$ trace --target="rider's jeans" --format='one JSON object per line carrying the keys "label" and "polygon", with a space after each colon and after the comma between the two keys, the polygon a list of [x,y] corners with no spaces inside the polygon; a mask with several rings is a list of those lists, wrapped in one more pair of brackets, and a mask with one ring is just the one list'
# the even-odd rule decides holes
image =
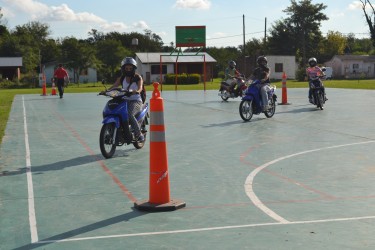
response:
{"label": "rider's jeans", "polygon": [[260,91],[261,91],[261,97],[263,106],[269,105],[268,104],[268,91],[270,91],[270,88],[268,84],[262,84]]}
{"label": "rider's jeans", "polygon": [[131,126],[134,130],[134,134],[137,139],[139,137],[141,133],[140,130],[140,126],[138,122],[135,117],[136,114],[140,111],[141,111],[142,105],[142,101],[140,100],[136,100],[138,101],[130,100],[132,101],[128,101],[128,108],[129,122]]}

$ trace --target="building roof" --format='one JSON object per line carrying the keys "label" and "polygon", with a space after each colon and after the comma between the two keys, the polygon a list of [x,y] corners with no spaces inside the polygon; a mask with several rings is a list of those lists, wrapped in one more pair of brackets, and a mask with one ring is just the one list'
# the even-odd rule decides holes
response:
{"label": "building roof", "polygon": [[[170,55],[170,53],[159,53],[152,52],[148,53],[136,53],[136,57],[138,57],[142,64],[143,63],[160,63],[160,59],[161,59],[163,63],[174,63],[176,62],[177,54]],[[204,60],[209,63],[216,63],[216,60],[207,53],[205,52],[198,52],[200,53],[192,52],[183,52],[182,54],[180,53],[178,57],[178,62],[181,63],[195,63],[197,62],[202,63],[205,61]],[[204,58],[203,54],[204,56],[205,54],[205,60]],[[159,56],[164,55],[161,57]]]}
{"label": "building roof", "polygon": [[337,55],[333,56],[341,60],[342,61],[348,61],[346,60],[355,61],[375,61],[375,56],[373,55]]}
{"label": "building roof", "polygon": [[21,67],[22,65],[22,57],[0,57],[0,67]]}

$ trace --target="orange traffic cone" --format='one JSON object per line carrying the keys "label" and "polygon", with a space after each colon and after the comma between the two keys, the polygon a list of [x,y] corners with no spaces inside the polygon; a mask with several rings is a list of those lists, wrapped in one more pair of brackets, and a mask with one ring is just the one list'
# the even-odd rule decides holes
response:
{"label": "orange traffic cone", "polygon": [[46,84],[46,79],[44,74],[43,73],[42,80],[42,96],[46,96],[47,95]]}
{"label": "orange traffic cone", "polygon": [[161,98],[158,88],[159,83],[155,82],[153,84],[154,88],[150,102],[150,162],[149,195],[149,201],[134,202],[134,207],[140,210],[155,212],[158,211],[172,211],[186,206],[186,203],[182,201],[170,198],[169,174],[168,169],[168,163],[167,150],[165,138],[164,111],[163,98]]}
{"label": "orange traffic cone", "polygon": [[46,96],[47,94],[46,88],[46,84],[47,83],[43,82],[42,89],[42,96]]}
{"label": "orange traffic cone", "polygon": [[51,95],[57,95],[56,90],[55,84],[56,83],[52,82],[52,90]]}
{"label": "orange traffic cone", "polygon": [[287,101],[287,90],[286,81],[287,77],[285,73],[286,72],[283,72],[282,77],[282,103],[280,103],[278,104],[284,105],[288,105],[289,103]]}

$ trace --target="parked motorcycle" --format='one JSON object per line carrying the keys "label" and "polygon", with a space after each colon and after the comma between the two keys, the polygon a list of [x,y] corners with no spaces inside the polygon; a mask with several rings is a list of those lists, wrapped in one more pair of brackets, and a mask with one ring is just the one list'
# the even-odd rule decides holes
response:
{"label": "parked motorcycle", "polygon": [[268,104],[269,108],[265,111],[262,110],[263,106],[266,106],[262,102],[260,94],[260,89],[259,84],[261,83],[260,80],[254,80],[250,85],[245,92],[245,94],[242,98],[242,100],[239,106],[239,111],[241,118],[245,121],[250,121],[253,115],[254,114],[258,115],[263,112],[267,118],[271,118],[275,114],[277,97],[275,93],[276,86],[270,86],[270,90],[268,92]]}
{"label": "parked motorcycle", "polygon": [[129,123],[127,107],[127,100],[123,98],[132,94],[129,91],[124,89],[117,88],[108,91],[107,89],[104,91],[99,93],[99,95],[103,95],[111,98],[104,107],[103,114],[103,123],[100,134],[99,140],[101,153],[106,158],[111,158],[115,152],[117,146],[133,144],[135,148],[140,149],[145,145],[147,131],[146,126],[148,124],[148,103],[143,104],[141,111],[136,114],[136,119],[140,125],[141,131],[144,137],[144,141],[139,141],[135,138],[133,130]]}
{"label": "parked motorcycle", "polygon": [[[227,101],[230,98],[235,98],[244,96],[244,94],[247,88],[247,81],[245,81],[245,79],[243,75],[239,76],[241,77],[235,77],[232,79],[228,79],[227,81],[223,81],[222,80],[218,96],[219,95],[222,99],[223,101]],[[234,84],[238,84],[236,88],[233,88]]]}

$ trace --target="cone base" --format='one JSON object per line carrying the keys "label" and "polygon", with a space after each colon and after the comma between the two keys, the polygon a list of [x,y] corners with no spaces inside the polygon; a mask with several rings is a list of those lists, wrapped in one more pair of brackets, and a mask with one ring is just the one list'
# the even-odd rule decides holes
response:
{"label": "cone base", "polygon": [[168,203],[158,204],[150,203],[146,200],[137,202],[134,203],[134,207],[139,210],[143,211],[154,212],[158,212],[173,211],[182,208],[186,206],[186,203],[180,200],[172,199]]}

